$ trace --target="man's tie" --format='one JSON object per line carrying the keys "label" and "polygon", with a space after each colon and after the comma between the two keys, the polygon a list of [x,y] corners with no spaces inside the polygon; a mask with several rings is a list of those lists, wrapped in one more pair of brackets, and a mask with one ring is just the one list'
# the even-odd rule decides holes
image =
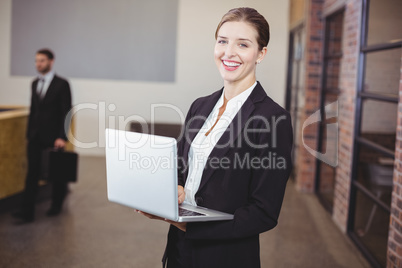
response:
{"label": "man's tie", "polygon": [[36,92],[40,100],[41,98],[42,100],[42,92],[44,88],[44,82],[45,82],[43,78],[41,78],[40,80],[39,78],[37,90]]}

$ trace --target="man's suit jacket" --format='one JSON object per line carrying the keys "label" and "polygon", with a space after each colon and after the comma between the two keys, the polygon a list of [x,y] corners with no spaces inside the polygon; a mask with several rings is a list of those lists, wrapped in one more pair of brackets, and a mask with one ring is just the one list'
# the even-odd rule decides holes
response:
{"label": "man's suit jacket", "polygon": [[[198,205],[234,214],[234,219],[229,221],[206,222],[188,223],[185,234],[171,225],[167,253],[172,252],[172,248],[178,248],[179,252],[191,248],[192,267],[260,267],[259,250],[259,234],[275,227],[277,222],[283,199],[286,184],[292,167],[291,158],[293,138],[290,114],[267,96],[261,85],[258,82],[253,91],[218,142],[210,155],[203,173],[200,185],[195,197]],[[197,99],[191,106],[186,119],[184,132],[178,145],[179,167],[179,184],[184,186],[187,177],[188,167],[188,154],[191,143],[221,95],[222,89],[209,96]],[[221,159],[221,165],[215,164]]]}
{"label": "man's suit jacket", "polygon": [[41,100],[36,92],[37,85],[39,80],[35,79],[32,83],[31,92],[31,104],[27,132],[27,137],[29,141],[36,141],[47,147],[52,147],[56,138],[60,138],[67,140],[66,134],[64,126],[66,116],[71,108],[71,95],[69,83],[64,79],[55,75],[51,82],[45,95]]}

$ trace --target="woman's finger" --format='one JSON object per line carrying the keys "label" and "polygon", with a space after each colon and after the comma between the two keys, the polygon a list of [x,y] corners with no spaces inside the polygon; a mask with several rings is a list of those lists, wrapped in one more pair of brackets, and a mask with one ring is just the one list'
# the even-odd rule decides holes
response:
{"label": "woman's finger", "polygon": [[163,220],[165,219],[160,217],[144,212],[139,210],[135,210],[136,212],[145,216],[151,219]]}

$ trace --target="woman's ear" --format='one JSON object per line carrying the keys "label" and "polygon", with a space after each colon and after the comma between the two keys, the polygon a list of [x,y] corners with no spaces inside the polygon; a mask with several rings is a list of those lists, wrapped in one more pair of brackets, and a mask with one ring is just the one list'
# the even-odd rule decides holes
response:
{"label": "woman's ear", "polygon": [[259,57],[257,58],[257,62],[258,64],[261,63],[261,62],[264,58],[267,53],[267,47],[263,47],[261,51],[259,53]]}

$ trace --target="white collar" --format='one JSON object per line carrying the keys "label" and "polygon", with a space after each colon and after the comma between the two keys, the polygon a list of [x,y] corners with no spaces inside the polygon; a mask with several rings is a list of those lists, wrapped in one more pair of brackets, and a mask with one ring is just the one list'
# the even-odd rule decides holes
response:
{"label": "white collar", "polygon": [[44,75],[40,74],[38,77],[38,79],[42,79],[46,81],[51,81],[53,78],[55,74],[56,73],[52,70],[49,71],[49,72]]}
{"label": "white collar", "polygon": [[[232,109],[236,107],[237,105],[242,106],[242,105],[247,99],[257,84],[257,82],[254,83],[254,84],[244,91],[234,97],[228,101],[226,108],[227,109]],[[224,99],[225,89],[224,89],[220,98],[217,103],[217,108],[219,108],[223,105]]]}

